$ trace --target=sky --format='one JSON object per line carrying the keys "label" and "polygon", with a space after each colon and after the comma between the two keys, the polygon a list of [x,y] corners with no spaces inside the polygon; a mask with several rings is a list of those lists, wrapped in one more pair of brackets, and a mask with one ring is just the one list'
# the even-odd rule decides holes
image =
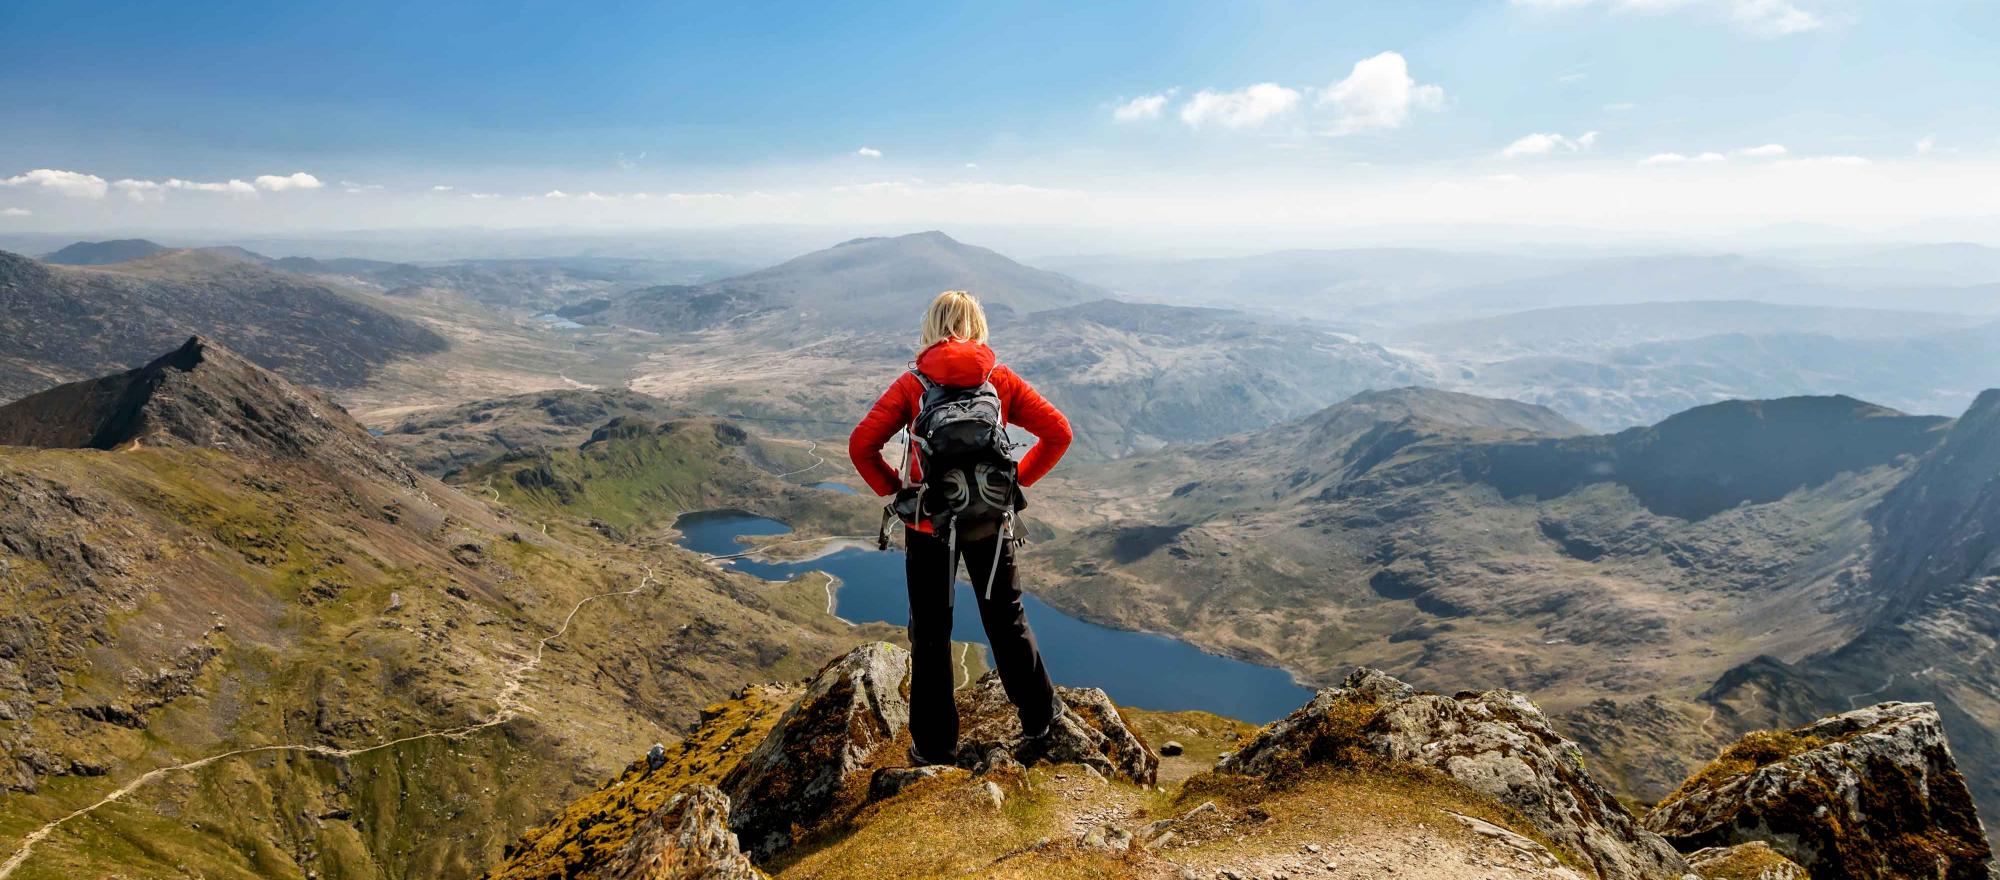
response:
{"label": "sky", "polygon": [[348,230],[441,227],[648,229],[779,223],[868,226],[961,223],[1260,231],[1503,226],[1720,235],[1791,223],[1886,231],[1994,227],[2000,217],[2000,3],[1989,0],[1439,0],[1422,3],[651,3],[112,3],[0,1],[0,232],[108,229]]}

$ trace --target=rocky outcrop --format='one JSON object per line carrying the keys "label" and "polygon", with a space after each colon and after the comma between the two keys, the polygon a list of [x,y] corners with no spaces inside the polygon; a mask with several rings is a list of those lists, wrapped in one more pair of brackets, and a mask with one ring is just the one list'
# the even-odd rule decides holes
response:
{"label": "rocky outcrop", "polygon": [[756,869],[739,849],[737,836],[729,830],[730,800],[712,786],[696,785],[682,791],[644,822],[602,876],[606,880],[765,880],[766,875]]}
{"label": "rocky outcrop", "polygon": [[380,446],[345,411],[316,392],[300,387],[203,337],[196,336],[138,369],[46,389],[0,408],[0,445],[106,449],[164,445],[205,447],[243,456],[315,463],[343,472],[363,472],[382,476],[404,486],[414,485],[414,473]]}
{"label": "rocky outcrop", "polygon": [[879,642],[858,648],[828,664],[810,681],[803,696],[785,713],[767,738],[720,783],[736,804],[729,824],[760,861],[791,846],[795,829],[812,829],[865,801],[871,772],[891,760],[901,762],[905,757],[897,741],[909,724],[909,705],[902,689],[909,672],[910,656],[905,649]]}
{"label": "rocky outcrop", "polygon": [[1890,702],[1833,716],[1793,730],[1751,734],[1731,747],[1650,813],[1645,824],[1684,850],[1760,841],[1807,869],[1813,878],[1984,880],[1993,858],[1969,791],[1947,743],[1939,715],[1931,704]]}
{"label": "rocky outcrop", "polygon": [[1584,768],[1579,747],[1554,731],[1538,708],[1521,694],[1503,690],[1445,696],[1425,693],[1379,671],[1363,668],[1352,673],[1340,687],[1322,690],[1310,703],[1270,726],[1218,767],[1223,771],[1279,778],[1305,773],[1314,765],[1353,766],[1379,761],[1414,764],[1439,771],[1519,812],[1542,834],[1586,864],[1603,880],[1679,880],[1687,870],[1684,861],[1665,840],[1647,830]]}
{"label": "rocky outcrop", "polygon": [[1160,759],[1122,719],[1116,706],[1101,689],[1057,687],[1057,693],[1066,709],[1054,722],[1050,735],[1031,754],[1023,743],[1017,712],[1005,693],[997,672],[989,672],[956,695],[961,727],[956,763],[972,768],[987,763],[994,750],[1004,751],[1024,764],[1039,760],[1088,766],[1106,776],[1119,776],[1143,784],[1154,784]]}
{"label": "rocky outcrop", "polygon": [[1761,841],[1726,847],[1711,847],[1688,854],[1689,866],[1704,880],[1808,880],[1809,874],[1805,869]]}

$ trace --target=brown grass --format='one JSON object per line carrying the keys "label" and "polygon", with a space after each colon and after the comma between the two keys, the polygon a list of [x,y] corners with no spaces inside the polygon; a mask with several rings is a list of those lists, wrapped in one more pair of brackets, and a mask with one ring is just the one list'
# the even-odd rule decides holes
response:
{"label": "brown grass", "polygon": [[1661,803],[1668,803],[1698,792],[1717,788],[1730,780],[1821,746],[1824,742],[1816,737],[1800,736],[1788,731],[1769,730],[1751,732],[1727,748],[1715,759],[1685,781]]}

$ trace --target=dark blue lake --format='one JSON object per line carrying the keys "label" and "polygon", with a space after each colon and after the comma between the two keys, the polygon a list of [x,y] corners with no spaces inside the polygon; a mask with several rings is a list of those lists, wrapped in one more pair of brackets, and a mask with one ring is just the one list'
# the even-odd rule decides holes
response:
{"label": "dark blue lake", "polygon": [[855,488],[843,483],[832,481],[824,481],[809,484],[807,485],[811,488],[833,491],[845,494],[857,494]]}
{"label": "dark blue lake", "polygon": [[[1285,671],[1212,654],[1165,636],[1106,628],[1071,617],[1028,595],[1024,604],[1051,676],[1061,685],[1102,687],[1118,704],[1157,710],[1200,709],[1256,723],[1270,722],[1310,700],[1313,691],[1295,684]],[[903,552],[893,544],[890,551],[850,548],[804,562],[768,562],[740,558],[726,563],[731,569],[769,580],[787,580],[811,571],[823,571],[840,579],[836,613],[848,620],[906,625],[908,617]],[[683,515],[677,522],[684,547],[705,554],[730,554],[746,549],[739,537],[784,534],[790,529],[775,520],[738,512],[713,511]],[[986,644],[970,583],[958,582],[953,634],[956,640]]]}

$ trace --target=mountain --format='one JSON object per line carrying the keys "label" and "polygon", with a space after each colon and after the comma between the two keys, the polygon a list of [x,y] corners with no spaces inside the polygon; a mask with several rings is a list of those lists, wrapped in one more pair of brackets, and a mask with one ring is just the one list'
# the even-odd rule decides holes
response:
{"label": "mountain", "polygon": [[198,333],[240,348],[250,360],[300,381],[336,388],[358,385],[383,363],[443,351],[446,340],[420,324],[395,316],[323,284],[215,251],[166,251],[104,267],[76,268],[51,265],[0,251],[0,340],[0,399],[12,399],[55,383],[83,378],[142,361]]}
{"label": "mountain", "polygon": [[350,258],[287,257],[270,262],[272,268],[322,278],[402,298],[445,294],[488,306],[544,312],[641,287],[706,280],[726,273],[738,264],[714,260],[660,260],[589,257],[465,260],[436,263],[406,263]]}
{"label": "mountain", "polygon": [[1291,250],[1245,256],[1194,258],[1074,257],[1050,261],[1050,267],[1115,291],[1130,298],[1176,305],[1208,306],[1339,321],[1360,307],[1417,298],[1444,290],[1509,279],[1549,275],[1576,261],[1534,256],[1456,252],[1421,248],[1377,248],[1330,250]]}
{"label": "mountain", "polygon": [[[1644,742],[1675,741],[1679,755],[1716,747],[1752,720],[1691,699],[1738,666],[1768,655],[1792,663],[1847,643],[1885,613],[1865,574],[1875,540],[1871,516],[1946,440],[1954,423],[1834,396],[1728,402],[1694,409],[1646,427],[1608,435],[1578,435],[1547,415],[1524,423],[1525,405],[1421,391],[1394,407],[1362,397],[1306,419],[1212,442],[1067,469],[1041,485],[1057,537],[1040,542],[1028,562],[1046,600],[1074,614],[1124,627],[1175,634],[1219,652],[1281,664],[1309,682],[1364,659],[1421,682],[1507,686],[1531,691],[1564,716],[1582,719],[1595,760],[1622,773],[1620,791],[1654,800],[1692,767],[1651,763]],[[1624,729],[1657,731],[1626,741]],[[1848,707],[1810,703],[1819,713]]]}
{"label": "mountain", "polygon": [[1945,414],[1961,412],[2000,371],[2000,321],[1964,321],[1958,328],[1876,338],[1850,338],[1787,332],[1756,335],[1737,333],[1636,344],[1592,352],[1528,355],[1479,364],[1444,362],[1440,370],[1454,379],[1452,386],[1475,393],[1511,396],[1547,405],[1604,431],[1656,421],[1682,409],[1723,399],[1797,395],[1854,394],[1911,412]]}
{"label": "mountain", "polygon": [[1383,341],[1417,346],[1439,357],[1479,360],[1535,355],[1579,356],[1583,353],[1643,344],[1728,335],[1808,334],[1843,339],[1889,339],[1959,329],[1972,322],[1966,316],[1946,313],[1778,304],[1752,301],[1702,300],[1533,309],[1494,317],[1420,324],[1385,334]]}
{"label": "mountain", "polygon": [[915,327],[929,301],[944,289],[965,289],[979,295],[991,318],[1000,323],[1024,314],[1107,297],[1107,292],[1056,273],[1025,266],[987,249],[961,243],[940,232],[932,231],[892,237],[856,239],[764,269],[702,285],[675,285],[643,289],[563,309],[558,313],[584,323],[613,324],[660,332],[690,331],[760,318],[780,333],[794,337],[803,329],[877,330],[890,327]]}
{"label": "mountain", "polygon": [[[468,495],[406,467],[335,405],[207,339],[195,339],[136,370],[53,389],[0,408],[0,690],[0,871],[18,877],[202,874],[211,878],[468,876],[499,858],[506,841],[655,741],[674,742],[705,706],[750,680],[800,678],[826,656],[894,633],[884,627],[851,627],[827,613],[822,583],[771,584],[725,573],[674,547],[624,542],[550,508],[516,510]],[[656,435],[655,454],[698,458],[761,497],[787,487],[736,445],[717,444],[709,430]]]}
{"label": "mountain", "polygon": [[168,250],[165,246],[143,239],[123,239],[97,242],[76,242],[44,256],[42,260],[48,263],[71,265],[100,265],[124,262],[148,256]]}
{"label": "mountain", "polygon": [[650,396],[623,389],[567,389],[528,393],[481,400],[411,415],[379,436],[379,441],[397,451],[405,460],[425,472],[439,477],[515,450],[581,445],[596,429],[615,418],[632,417],[655,420],[690,414]]}

